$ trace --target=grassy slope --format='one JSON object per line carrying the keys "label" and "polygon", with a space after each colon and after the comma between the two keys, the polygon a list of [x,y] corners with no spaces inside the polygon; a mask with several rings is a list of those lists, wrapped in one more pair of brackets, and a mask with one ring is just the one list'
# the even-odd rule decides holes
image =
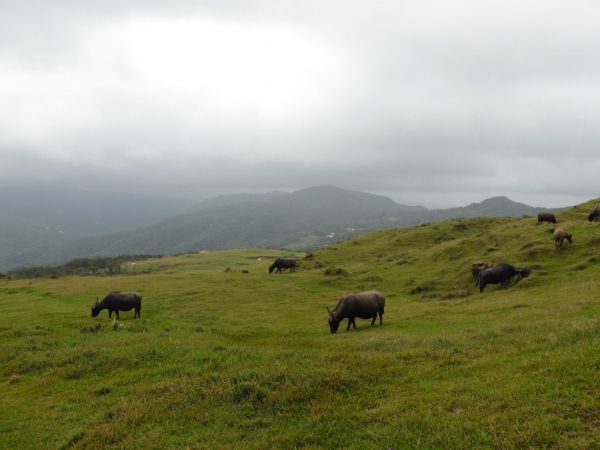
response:
{"label": "grassy slope", "polygon": [[[0,280],[0,447],[149,447],[252,448],[335,447],[353,448],[594,447],[600,440],[600,300],[598,292],[600,227],[585,220],[593,202],[558,214],[559,222],[574,233],[574,244],[555,251],[548,224],[538,226],[533,218],[456,220],[437,224],[371,233],[320,251],[295,274],[269,275],[259,255],[275,255],[274,251],[254,250],[165,258],[129,266],[130,275],[108,278],[68,278],[53,280]],[[388,297],[383,327],[370,328],[367,321],[360,321],[358,330],[329,335],[325,311],[342,293],[378,287]],[[529,266],[534,274],[505,290],[490,285],[481,296],[469,278],[470,263],[479,259]],[[90,300],[113,289],[138,290],[143,294],[142,320],[132,321],[133,313],[124,313],[116,331],[104,312],[97,320],[89,317]],[[322,267],[344,267],[350,275],[337,277],[323,275]]]}

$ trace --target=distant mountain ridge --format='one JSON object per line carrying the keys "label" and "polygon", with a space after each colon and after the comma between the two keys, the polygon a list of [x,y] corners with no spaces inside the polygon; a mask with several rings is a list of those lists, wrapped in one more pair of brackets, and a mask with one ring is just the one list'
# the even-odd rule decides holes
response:
{"label": "distant mountain ridge", "polygon": [[61,263],[76,257],[111,256],[122,254],[173,254],[207,250],[252,247],[281,248],[292,250],[309,250],[342,240],[369,230],[409,226],[456,217],[534,215],[548,208],[539,208],[512,201],[506,197],[496,197],[462,207],[430,210],[424,207],[398,204],[388,197],[329,186],[318,186],[287,193],[278,191],[261,194],[238,194],[216,197],[200,202],[192,212],[169,217],[154,223],[116,232],[75,238],[70,240],[56,239],[50,244],[27,250],[0,253],[0,270],[20,266]]}
{"label": "distant mountain ridge", "polygon": [[517,217],[525,215],[535,215],[542,211],[551,211],[556,210],[551,208],[532,207],[522,203],[514,201],[505,196],[497,196],[486,199],[479,203],[472,203],[464,207],[459,207],[444,209],[440,209],[428,210],[432,220],[442,220],[457,217],[462,217],[466,218],[482,216],[487,217],[499,217],[504,216],[513,217]]}
{"label": "distant mountain ridge", "polygon": [[254,201],[258,202],[267,201],[281,196],[285,196],[287,194],[282,191],[273,191],[271,192],[254,194],[246,193],[222,195],[206,199],[199,203],[196,209],[205,209],[213,207],[218,207],[250,202]]}

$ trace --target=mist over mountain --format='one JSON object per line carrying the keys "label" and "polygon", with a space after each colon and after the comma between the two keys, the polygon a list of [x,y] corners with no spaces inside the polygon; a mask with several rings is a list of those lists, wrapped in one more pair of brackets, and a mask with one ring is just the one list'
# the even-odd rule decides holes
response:
{"label": "mist over mountain", "polygon": [[[124,254],[173,254],[206,250],[252,247],[281,248],[292,250],[309,250],[336,242],[369,230],[408,226],[456,217],[534,215],[545,208],[533,207],[502,197],[496,197],[462,207],[430,210],[421,206],[410,206],[399,204],[387,197],[329,186],[318,186],[287,193],[278,191],[261,194],[238,194],[215,197],[198,203],[190,213],[168,215],[170,211],[180,212],[187,205],[155,200],[93,194],[84,201],[86,194],[73,194],[60,198],[60,208],[47,196],[33,201],[30,193],[15,194],[11,201],[3,200],[2,207],[14,212],[2,216],[0,223],[1,237],[0,268],[4,270],[18,266],[59,263],[76,257],[105,256]],[[26,208],[19,204],[18,198],[28,202]]]}
{"label": "mist over mountain", "polygon": [[49,247],[58,247],[79,238],[92,235],[105,234],[140,227],[189,210],[193,206],[193,202],[188,200],[161,198],[131,194],[85,191],[46,186],[25,187],[13,186],[2,186],[0,190],[0,269],[10,266],[35,263],[37,259],[26,255],[45,255]]}
{"label": "mist over mountain", "polygon": [[456,217],[462,217],[466,218],[477,217],[499,217],[503,216],[516,217],[527,215],[534,215],[541,211],[550,211],[555,209],[550,208],[534,207],[518,202],[512,200],[505,196],[499,196],[486,199],[478,203],[472,203],[464,207],[459,207],[443,209],[433,209],[428,211],[429,220],[443,220]]}

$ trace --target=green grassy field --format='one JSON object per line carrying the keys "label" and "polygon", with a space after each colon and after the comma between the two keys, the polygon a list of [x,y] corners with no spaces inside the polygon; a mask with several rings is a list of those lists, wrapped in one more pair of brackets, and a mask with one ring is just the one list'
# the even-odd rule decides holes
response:
{"label": "green grassy field", "polygon": [[[574,243],[554,250],[550,224],[537,225],[534,218],[460,220],[371,233],[317,252],[294,274],[268,275],[268,258],[282,253],[270,250],[241,250],[161,258],[126,265],[124,275],[112,277],[68,277],[56,279],[0,280],[0,447],[5,448],[358,448],[599,448],[600,428],[600,224],[586,222],[594,201],[557,214],[560,224],[574,233]],[[386,295],[384,325],[371,328],[368,320],[358,321],[359,329],[330,335],[325,307],[333,307],[341,294],[376,288]],[[479,259],[530,267],[533,274],[504,290],[492,284],[480,295],[470,276],[471,263]],[[110,321],[105,310],[96,320],[90,317],[90,303],[112,290],[138,290],[143,296],[141,319],[133,321],[133,311],[122,313],[120,323]]]}

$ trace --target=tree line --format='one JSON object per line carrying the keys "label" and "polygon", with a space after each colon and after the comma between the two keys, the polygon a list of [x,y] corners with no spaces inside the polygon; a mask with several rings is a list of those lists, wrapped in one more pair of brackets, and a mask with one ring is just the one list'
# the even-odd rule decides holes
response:
{"label": "tree line", "polygon": [[124,263],[132,261],[137,261],[159,257],[159,255],[121,255],[109,257],[76,258],[62,265],[50,266],[38,266],[17,268],[10,270],[4,274],[0,273],[0,278],[53,278],[70,275],[89,276],[112,276],[122,273]]}

